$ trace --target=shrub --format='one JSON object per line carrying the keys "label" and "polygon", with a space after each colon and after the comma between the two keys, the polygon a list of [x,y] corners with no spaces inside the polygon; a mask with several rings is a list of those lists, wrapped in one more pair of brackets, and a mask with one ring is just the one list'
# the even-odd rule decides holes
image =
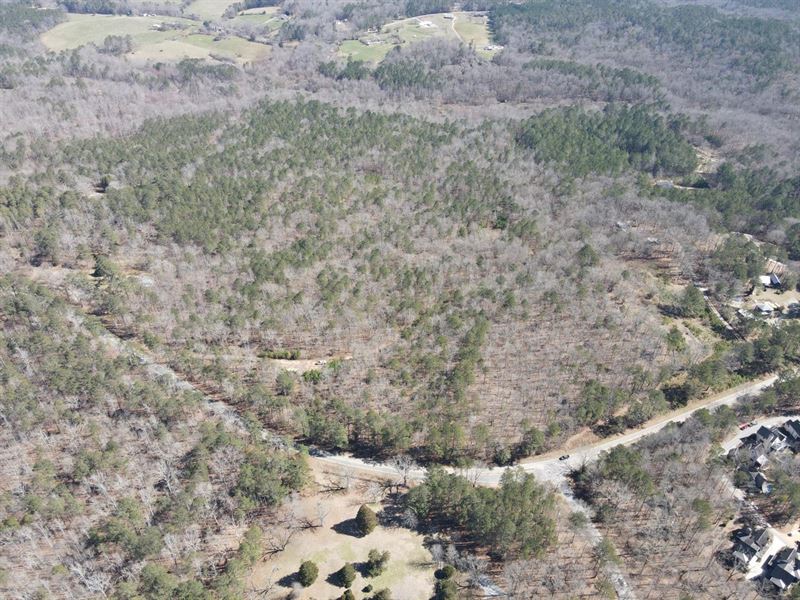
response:
{"label": "shrub", "polygon": [[452,579],[444,579],[442,580],[437,580],[434,589],[434,600],[455,600],[458,596],[458,587]]}
{"label": "shrub", "polygon": [[354,566],[348,562],[335,574],[335,578],[341,587],[349,588],[352,584],[355,579],[356,573]]}
{"label": "shrub", "polygon": [[318,576],[319,571],[317,565],[311,561],[306,561],[302,563],[298,572],[298,579],[303,587],[308,587],[314,583]]}
{"label": "shrub", "polygon": [[384,588],[375,593],[370,600],[392,600],[391,593],[389,589]]}
{"label": "shrub", "polygon": [[347,589],[339,598],[339,600],[355,600],[355,596],[351,590]]}
{"label": "shrub", "polygon": [[455,568],[451,565],[446,565],[435,572],[435,577],[440,580],[450,579],[454,576],[456,572]]}
{"label": "shrub", "polygon": [[378,523],[377,516],[373,510],[366,505],[362,505],[359,510],[356,516],[356,520],[357,526],[362,535],[367,535],[374,530]]}
{"label": "shrub", "polygon": [[366,566],[366,573],[368,577],[376,577],[382,574],[385,570],[390,557],[389,551],[380,552],[376,549],[370,549]]}

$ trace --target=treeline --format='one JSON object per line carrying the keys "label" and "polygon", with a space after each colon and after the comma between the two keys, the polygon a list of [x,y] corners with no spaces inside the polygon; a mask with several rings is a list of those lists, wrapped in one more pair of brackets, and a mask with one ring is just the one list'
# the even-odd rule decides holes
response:
{"label": "treeline", "polygon": [[440,86],[442,81],[434,72],[421,62],[410,60],[383,61],[377,68],[371,70],[365,62],[349,60],[345,65],[340,67],[337,63],[332,61],[320,64],[319,71],[324,76],[339,80],[358,80],[373,79],[383,90],[397,90],[410,88],[423,89],[432,89]]}
{"label": "treeline", "polygon": [[555,507],[555,494],[536,481],[534,476],[515,469],[504,471],[499,488],[476,487],[464,477],[448,473],[440,468],[429,469],[424,483],[410,490],[405,498],[405,504],[425,527],[434,525],[437,530],[446,529],[463,534],[468,541],[485,548],[497,559],[526,558],[540,556],[556,542]]}
{"label": "treeline", "polygon": [[586,81],[588,85],[588,92],[603,92],[610,100],[614,98],[622,98],[627,95],[634,99],[633,95],[640,87],[655,94],[659,105],[664,105],[660,91],[662,85],[660,80],[655,76],[626,67],[622,68],[616,68],[601,64],[593,65],[585,64],[572,61],[548,58],[543,58],[529,61],[523,64],[523,69],[547,71],[575,77]]}
{"label": "treeline", "polygon": [[39,9],[23,3],[12,2],[0,4],[0,32],[24,38],[32,37],[51,28],[67,17],[62,10],[52,9]]}
{"label": "treeline", "polygon": [[114,0],[60,0],[60,4],[69,13],[97,14],[116,15],[133,15],[135,10],[126,2],[118,2]]}
{"label": "treeline", "polygon": [[446,12],[450,10],[452,3],[450,0],[406,0],[404,12],[406,16],[411,17],[421,15]]}
{"label": "treeline", "polygon": [[532,150],[538,162],[555,162],[574,175],[581,176],[594,172],[616,174],[630,168],[653,173],[689,173],[694,169],[697,160],[693,148],[681,135],[681,122],[673,118],[668,120],[643,106],[631,107],[610,105],[601,112],[589,113],[577,108],[547,110],[523,122],[517,135],[519,144]]}
{"label": "treeline", "polygon": [[729,165],[723,165],[718,172],[714,186],[689,190],[656,188],[653,192],[675,201],[690,203],[703,208],[714,218],[720,228],[730,231],[742,231],[761,235],[773,228],[782,226],[786,218],[800,218],[800,176],[785,178],[771,170],[736,170]]}
{"label": "treeline", "polygon": [[[195,420],[202,412],[201,396],[194,390],[182,390],[154,377],[137,357],[111,350],[99,332],[104,330],[90,318],[77,317],[67,305],[42,288],[12,275],[0,277],[0,407],[10,448],[37,434],[56,440],[74,436],[76,430],[86,431],[74,445],[54,444],[38,450],[28,472],[20,476],[23,492],[0,503],[0,533],[7,548],[49,543],[60,564],[81,563],[83,581],[74,573],[60,575],[65,586],[85,586],[87,581],[103,581],[107,593],[118,588],[120,598],[238,597],[250,560],[240,554],[232,556],[221,574],[213,564],[200,573],[208,554],[206,539],[215,539],[214,523],[248,523],[253,512],[277,508],[287,495],[303,487],[308,477],[304,457],[286,453],[244,432],[232,430],[216,419]],[[260,543],[254,533],[246,535],[241,547],[251,547],[245,554],[261,556]],[[149,490],[147,494],[131,495],[129,487],[106,484],[113,479]],[[113,553],[116,565],[138,565],[121,576],[105,558]],[[170,567],[162,566],[158,556],[168,547],[173,559]],[[114,270],[101,262],[99,271],[109,280]],[[205,530],[204,538],[191,541],[193,531]],[[61,544],[62,536],[74,536],[75,544]],[[24,532],[34,528],[39,532],[33,539]],[[42,581],[53,575],[49,568]],[[100,494],[106,501],[92,501]],[[16,569],[28,568],[13,562]]]}
{"label": "treeline", "polygon": [[727,566],[710,552],[711,548],[730,547],[729,534],[724,527],[738,511],[738,503],[731,491],[728,470],[715,445],[734,433],[740,418],[732,407],[723,406],[713,411],[699,410],[683,424],[673,424],[631,446],[620,445],[605,453],[593,464],[582,466],[572,473],[573,485],[577,496],[591,504],[595,521],[606,539],[619,549],[621,556],[647,556],[625,574],[634,591],[646,590],[656,580],[687,596],[720,597],[746,597],[750,583],[731,580]]}
{"label": "treeline", "polygon": [[612,0],[556,0],[530,1],[522,3],[499,3],[492,9],[491,20],[495,38],[502,44],[508,44],[513,30],[522,27],[539,41],[542,37],[577,40],[581,31],[591,24],[600,25],[612,38],[623,39],[627,36],[635,37],[656,52],[667,48],[673,53],[690,57],[694,60],[706,60],[709,54],[726,62],[731,68],[760,79],[772,79],[781,73],[792,69],[799,56],[800,35],[792,25],[783,21],[728,16],[711,7],[686,5],[671,7],[662,7],[648,0],[638,0],[623,3]]}

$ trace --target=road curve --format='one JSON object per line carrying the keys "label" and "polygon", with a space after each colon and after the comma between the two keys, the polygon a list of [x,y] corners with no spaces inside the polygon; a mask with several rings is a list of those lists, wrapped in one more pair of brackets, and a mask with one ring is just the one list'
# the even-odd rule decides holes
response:
{"label": "road curve", "polygon": [[[637,429],[571,451],[568,459],[562,460],[550,453],[544,456],[524,460],[518,466],[543,480],[552,482],[558,487],[569,470],[577,467],[584,463],[596,460],[602,453],[620,445],[630,445],[644,437],[656,433],[671,423],[679,423],[687,420],[692,414],[701,409],[711,409],[724,405],[731,405],[744,396],[759,393],[777,380],[777,375],[771,375],[756,381],[747,383],[710,397],[703,401],[659,417]],[[348,455],[319,456],[313,458],[317,463],[348,469],[361,474],[392,478],[399,478],[400,471],[391,464],[365,460]],[[455,470],[480,485],[497,486],[503,474],[509,467],[476,467],[471,469]],[[425,469],[420,467],[411,470],[407,475],[408,481],[422,481],[425,476]]]}
{"label": "road curve", "polygon": [[[569,470],[585,462],[596,460],[600,454],[616,446],[631,444],[646,436],[657,432],[671,423],[685,421],[697,410],[732,404],[745,395],[758,393],[776,381],[778,376],[773,375],[754,382],[742,385],[685,408],[660,417],[636,430],[570,451],[571,455],[566,461],[549,455],[528,459],[519,465],[524,471],[535,474],[538,479],[550,482],[563,496],[573,511],[580,511],[590,517],[584,534],[593,545],[602,539],[602,534],[591,520],[591,509],[574,496],[565,476]],[[246,429],[237,411],[226,403],[212,398],[166,364],[160,362],[148,351],[125,340],[103,326],[99,338],[117,352],[125,352],[154,375],[167,378],[178,388],[193,388],[200,392],[208,410],[226,421],[229,425],[242,430]],[[415,467],[404,471],[392,464],[361,460],[348,455],[310,456],[314,462],[370,476],[378,476],[395,480],[422,481],[427,469]],[[497,486],[503,474],[509,467],[479,467],[460,471],[478,485]],[[620,600],[637,600],[619,565],[609,564],[604,569]],[[288,449],[287,441],[263,428],[260,436],[278,446]],[[488,580],[480,584],[486,596],[495,597],[502,595],[501,589]],[[74,311],[74,315],[80,323],[86,318],[82,311]]]}

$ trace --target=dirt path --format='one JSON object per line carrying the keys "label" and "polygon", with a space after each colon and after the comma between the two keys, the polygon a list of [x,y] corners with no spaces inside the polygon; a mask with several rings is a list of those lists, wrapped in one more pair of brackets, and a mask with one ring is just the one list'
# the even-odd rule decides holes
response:
{"label": "dirt path", "polygon": [[465,43],[464,39],[461,36],[457,31],[455,25],[457,18],[457,17],[453,12],[453,17],[451,21],[451,28],[454,34],[461,43]]}

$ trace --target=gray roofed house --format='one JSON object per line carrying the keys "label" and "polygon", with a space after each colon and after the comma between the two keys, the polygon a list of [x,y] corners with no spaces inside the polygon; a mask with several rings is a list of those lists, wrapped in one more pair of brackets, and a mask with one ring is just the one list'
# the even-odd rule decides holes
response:
{"label": "gray roofed house", "polygon": [[800,580],[800,566],[797,559],[797,548],[787,547],[778,552],[767,564],[766,575],[766,579],[782,590],[787,588],[796,583]]}
{"label": "gray roofed house", "polygon": [[755,435],[757,441],[766,445],[771,450],[779,450],[786,447],[786,436],[776,427],[768,428],[762,425],[757,431]]}
{"label": "gray roofed house", "polygon": [[750,567],[755,561],[759,559],[769,545],[771,540],[770,532],[766,529],[759,529],[753,530],[749,528],[745,528],[735,536],[733,551],[733,556],[739,565],[745,569]]}
{"label": "gray roofed house", "polygon": [[781,433],[785,436],[786,440],[793,450],[797,451],[800,450],[800,420],[793,419],[786,421],[780,429]]}

